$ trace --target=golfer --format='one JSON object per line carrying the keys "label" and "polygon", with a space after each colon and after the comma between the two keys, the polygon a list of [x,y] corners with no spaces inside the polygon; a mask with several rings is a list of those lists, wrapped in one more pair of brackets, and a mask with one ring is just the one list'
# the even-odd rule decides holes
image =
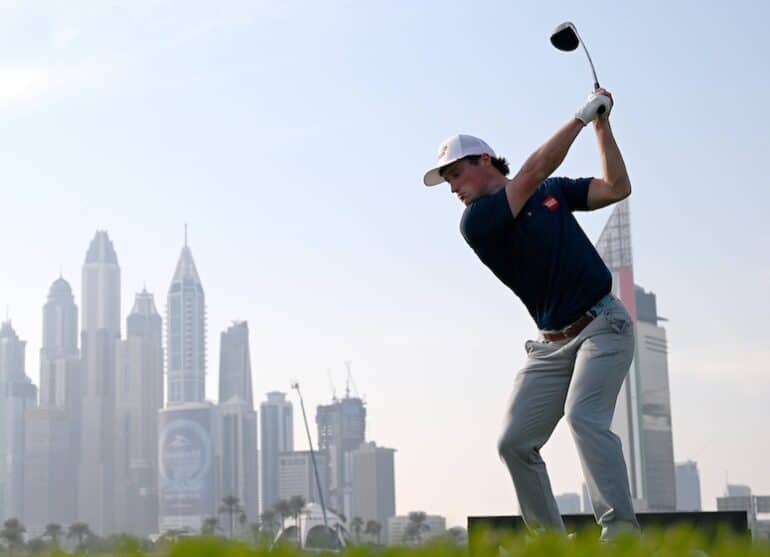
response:
{"label": "golfer", "polygon": [[[599,88],[567,123],[529,157],[518,172],[509,180],[509,165],[482,140],[468,135],[455,135],[440,145],[437,164],[423,176],[428,187],[445,182],[466,206],[460,225],[464,238],[484,264],[523,301],[540,331],[539,338],[525,342],[527,361],[515,378],[508,415],[498,449],[511,475],[524,520],[532,531],[550,530],[565,531],[540,451],[562,416],[566,418],[575,441],[597,521],[602,527],[601,539],[610,540],[622,532],[638,533],[620,439],[610,429],[617,397],[635,352],[632,322],[622,302],[611,294],[611,273],[573,216],[573,211],[598,209],[625,199],[631,192],[629,177],[608,120],[613,103],[611,93]],[[593,121],[599,147],[602,178],[552,178],[582,128]]]}

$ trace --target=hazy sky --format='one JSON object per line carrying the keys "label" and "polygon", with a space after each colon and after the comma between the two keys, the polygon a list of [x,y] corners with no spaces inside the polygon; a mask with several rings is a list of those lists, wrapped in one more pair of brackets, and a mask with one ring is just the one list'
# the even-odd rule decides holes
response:
{"label": "hazy sky", "polygon": [[[207,295],[209,339],[207,393],[216,398],[219,333],[237,318],[250,324],[255,393],[288,389],[291,379],[299,379],[309,408],[331,399],[327,369],[331,369],[338,395],[344,390],[344,360],[352,360],[357,391],[368,400],[368,438],[396,449],[397,513],[419,509],[447,516],[449,524],[463,524],[465,515],[515,512],[513,487],[495,451],[512,379],[524,360],[523,343],[536,332],[522,304],[479,263],[457,231],[463,206],[442,187],[426,189],[420,181],[442,138],[458,131],[480,135],[517,168],[526,156],[572,115],[592,87],[589,69],[582,52],[562,53],[549,46],[548,34],[562,20],[574,20],[592,53],[600,82],[615,94],[614,129],[633,181],[632,226],[636,281],[657,294],[659,313],[667,318],[675,458],[699,462],[705,508],[713,509],[726,481],[749,484],[758,493],[770,494],[770,342],[767,334],[770,311],[767,210],[770,202],[763,164],[770,152],[770,75],[765,37],[770,5],[766,2],[681,3],[376,1],[274,2],[14,2],[0,1],[0,307],[8,306],[14,327],[27,344],[27,372],[37,384],[43,303],[60,266],[80,302],[81,266],[95,229],[107,229],[122,267],[123,320],[145,282],[161,313],[188,221],[190,244]],[[556,493],[579,490],[582,479],[572,442],[563,423],[544,451]],[[600,172],[593,130],[585,129],[557,175],[590,176]],[[594,241],[611,210],[578,216]],[[297,418],[298,446],[305,446]]]}

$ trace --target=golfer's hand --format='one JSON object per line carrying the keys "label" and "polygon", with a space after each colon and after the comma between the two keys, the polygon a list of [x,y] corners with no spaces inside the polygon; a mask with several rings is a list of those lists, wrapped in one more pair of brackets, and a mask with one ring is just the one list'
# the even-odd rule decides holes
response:
{"label": "golfer's hand", "polygon": [[585,125],[599,117],[599,111],[602,106],[603,108],[602,118],[607,118],[612,108],[612,99],[610,94],[605,90],[601,88],[590,94],[586,100],[576,113],[575,117],[581,121]]}
{"label": "golfer's hand", "polygon": [[595,91],[594,90],[594,94],[598,94],[609,98],[610,102],[609,109],[605,110],[603,114],[599,114],[595,120],[593,124],[597,125],[604,121],[606,121],[609,119],[609,115],[611,111],[614,106],[614,100],[611,93],[603,88],[601,87]]}

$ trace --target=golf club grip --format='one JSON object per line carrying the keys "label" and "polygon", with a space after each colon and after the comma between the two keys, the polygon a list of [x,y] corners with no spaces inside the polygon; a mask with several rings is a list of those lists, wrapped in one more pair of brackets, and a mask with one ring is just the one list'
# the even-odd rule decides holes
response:
{"label": "golf club grip", "polygon": [[[601,115],[602,114],[605,112],[605,108],[602,104],[597,110],[597,114]],[[594,84],[594,91],[598,90],[600,87],[598,81],[595,81]]]}

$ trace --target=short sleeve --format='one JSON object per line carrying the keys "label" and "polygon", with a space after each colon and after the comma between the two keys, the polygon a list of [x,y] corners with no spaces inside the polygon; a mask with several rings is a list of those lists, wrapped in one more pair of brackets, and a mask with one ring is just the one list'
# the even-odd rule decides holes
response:
{"label": "short sleeve", "polygon": [[580,178],[574,179],[562,177],[557,177],[548,179],[550,188],[560,190],[567,203],[570,210],[575,211],[588,210],[587,202],[588,198],[588,191],[592,178]]}
{"label": "short sleeve", "polygon": [[504,188],[494,194],[480,198],[465,209],[460,224],[461,233],[468,244],[475,249],[493,232],[513,223],[514,217],[508,203]]}

